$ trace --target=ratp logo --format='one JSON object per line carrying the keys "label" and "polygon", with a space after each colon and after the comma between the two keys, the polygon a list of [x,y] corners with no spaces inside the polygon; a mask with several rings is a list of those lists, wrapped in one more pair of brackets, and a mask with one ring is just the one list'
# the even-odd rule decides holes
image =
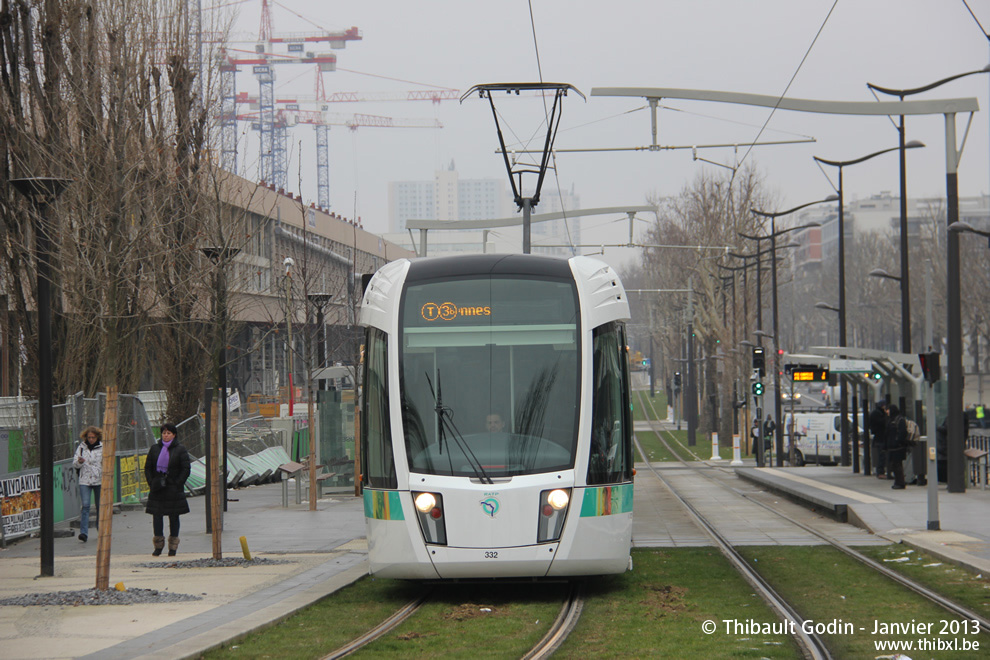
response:
{"label": "ratp logo", "polygon": [[480,505],[484,514],[491,518],[495,517],[499,509],[500,505],[499,501],[493,497],[489,497],[480,501]]}

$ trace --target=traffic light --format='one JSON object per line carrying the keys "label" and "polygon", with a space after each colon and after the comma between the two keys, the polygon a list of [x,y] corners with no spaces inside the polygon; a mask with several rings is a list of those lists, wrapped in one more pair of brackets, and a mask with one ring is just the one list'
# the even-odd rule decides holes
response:
{"label": "traffic light", "polygon": [[883,379],[883,375],[880,371],[875,371],[870,374],[871,379],[877,382],[881,381]]}
{"label": "traffic light", "polygon": [[752,350],[752,367],[754,370],[758,370],[760,377],[765,376],[765,355],[763,347],[754,347]]}
{"label": "traffic light", "polygon": [[762,382],[757,381],[752,384],[752,391],[754,396],[762,396],[764,392],[764,386]]}
{"label": "traffic light", "polygon": [[918,354],[919,361],[921,366],[922,372],[926,381],[933,384],[939,381],[941,376],[940,371],[940,355],[936,352]]}

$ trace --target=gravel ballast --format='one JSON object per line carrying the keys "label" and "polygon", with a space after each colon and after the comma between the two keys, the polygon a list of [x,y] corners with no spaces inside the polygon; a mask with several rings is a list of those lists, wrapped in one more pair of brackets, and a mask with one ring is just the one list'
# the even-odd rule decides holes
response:
{"label": "gravel ballast", "polygon": [[135,588],[118,591],[112,588],[105,591],[94,589],[84,590],[26,594],[21,596],[0,600],[0,606],[53,606],[110,605],[126,605],[156,603],[168,603],[202,599],[198,596],[148,589]]}

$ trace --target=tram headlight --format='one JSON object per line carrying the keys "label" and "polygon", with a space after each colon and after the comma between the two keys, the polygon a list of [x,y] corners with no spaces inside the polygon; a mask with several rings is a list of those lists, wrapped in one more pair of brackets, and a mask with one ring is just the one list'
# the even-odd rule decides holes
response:
{"label": "tram headlight", "polygon": [[422,513],[428,513],[432,511],[436,504],[436,499],[433,494],[424,492],[417,495],[415,499],[415,507]]}
{"label": "tram headlight", "polygon": [[568,492],[562,489],[555,489],[550,492],[548,496],[548,504],[555,510],[560,510],[565,508],[569,502],[569,496]]}
{"label": "tram headlight", "polygon": [[558,541],[560,537],[567,515],[570,497],[570,489],[558,489],[541,491],[540,500],[537,541],[541,543]]}
{"label": "tram headlight", "polygon": [[427,544],[446,545],[445,516],[444,518],[442,497],[439,493],[421,492],[412,492],[416,515],[424,539]]}

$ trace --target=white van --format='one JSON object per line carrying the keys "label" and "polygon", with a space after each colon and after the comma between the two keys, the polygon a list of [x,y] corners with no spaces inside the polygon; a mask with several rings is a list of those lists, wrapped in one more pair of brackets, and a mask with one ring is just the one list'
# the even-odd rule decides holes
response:
{"label": "white van", "polygon": [[[808,463],[819,464],[838,464],[841,459],[841,415],[837,412],[798,413],[794,413],[795,457],[795,465],[800,466]],[[791,439],[791,414],[787,413],[785,417],[784,436],[789,450]],[[853,427],[850,420],[850,432]],[[859,433],[862,439],[862,427]]]}

